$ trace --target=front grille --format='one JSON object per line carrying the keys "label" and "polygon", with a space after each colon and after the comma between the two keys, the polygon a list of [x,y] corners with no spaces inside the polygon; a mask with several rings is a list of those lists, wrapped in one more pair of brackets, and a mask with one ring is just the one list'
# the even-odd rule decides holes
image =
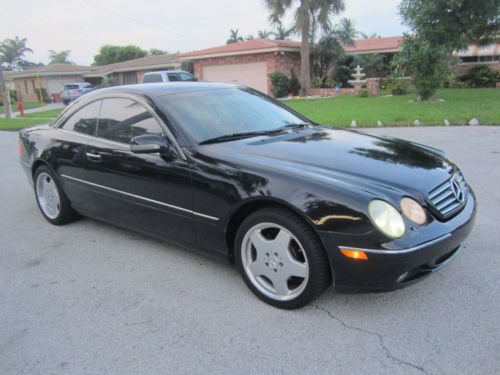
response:
{"label": "front grille", "polygon": [[428,195],[429,200],[435,210],[444,218],[448,217],[464,205],[467,197],[467,184],[461,172],[457,171],[451,178],[431,190]]}

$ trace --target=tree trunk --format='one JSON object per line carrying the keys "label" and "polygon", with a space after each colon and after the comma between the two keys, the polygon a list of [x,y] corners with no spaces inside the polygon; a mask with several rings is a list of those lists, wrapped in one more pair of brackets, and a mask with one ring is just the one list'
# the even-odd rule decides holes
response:
{"label": "tree trunk", "polygon": [[310,16],[309,11],[305,11],[301,27],[301,46],[300,50],[301,58],[301,96],[305,96],[308,94],[310,87],[310,29]]}
{"label": "tree trunk", "polygon": [[5,116],[7,119],[11,118],[11,111],[9,97],[9,91],[6,86],[5,80],[4,78],[3,69],[0,61],[0,94],[2,97]]}

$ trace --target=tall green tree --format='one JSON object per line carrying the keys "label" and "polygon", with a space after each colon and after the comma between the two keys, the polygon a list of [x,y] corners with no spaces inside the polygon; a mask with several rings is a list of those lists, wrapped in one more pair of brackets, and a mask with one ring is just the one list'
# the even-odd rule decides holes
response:
{"label": "tall green tree", "polygon": [[230,38],[228,39],[226,43],[229,44],[240,42],[244,41],[243,37],[239,35],[239,29],[231,29],[230,32]]}
{"label": "tall green tree", "polygon": [[417,91],[422,100],[427,100],[433,95],[444,79],[446,68],[453,51],[463,49],[470,43],[486,44],[497,38],[500,31],[500,0],[436,0],[432,1],[424,0],[403,0],[400,6],[400,13],[404,22],[410,29],[412,33],[405,35],[402,50],[395,60],[396,67],[403,73],[412,74]]}
{"label": "tall green tree", "polygon": [[93,65],[105,65],[144,57],[148,55],[148,52],[144,50],[137,46],[131,45],[125,46],[103,45],[100,49],[98,54],[94,56],[94,61]]}
{"label": "tall green tree", "polygon": [[270,12],[269,18],[272,24],[279,25],[282,21],[287,11],[294,11],[294,22],[293,27],[301,36],[301,46],[300,50],[301,56],[301,95],[306,95],[311,85],[310,70],[310,45],[311,37],[314,33],[312,29],[318,27],[327,33],[331,28],[331,24],[330,17],[341,13],[345,9],[344,0],[265,0],[265,4]]}
{"label": "tall green tree", "polygon": [[160,49],[154,48],[153,48],[148,51],[149,56],[150,55],[164,55],[168,54],[168,52]]}
{"label": "tall green tree", "polygon": [[73,64],[72,62],[68,60],[69,56],[72,52],[70,50],[66,50],[60,51],[49,50],[49,65],[54,64]]}
{"label": "tall green tree", "polygon": [[356,39],[362,34],[357,30],[355,21],[353,19],[347,18],[342,18],[336,26],[335,29],[339,35],[343,37],[351,43],[353,44]]}
{"label": "tall green tree", "polygon": [[5,39],[0,45],[0,62],[6,64],[9,69],[15,70],[19,70],[19,63],[23,58],[25,54],[29,52],[32,53],[33,51],[32,49],[27,47],[27,38],[20,38],[16,35],[14,39]]}

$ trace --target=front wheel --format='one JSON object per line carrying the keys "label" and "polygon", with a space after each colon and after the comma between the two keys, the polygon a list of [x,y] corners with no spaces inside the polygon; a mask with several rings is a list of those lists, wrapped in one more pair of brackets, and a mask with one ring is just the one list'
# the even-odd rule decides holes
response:
{"label": "front wheel", "polygon": [[285,209],[261,209],[252,214],[243,222],[238,230],[235,243],[235,253],[237,265],[246,284],[260,299],[276,307],[287,309],[293,309],[301,307],[309,303],[320,295],[331,284],[331,273],[328,259],[322,246],[312,229],[299,217]]}

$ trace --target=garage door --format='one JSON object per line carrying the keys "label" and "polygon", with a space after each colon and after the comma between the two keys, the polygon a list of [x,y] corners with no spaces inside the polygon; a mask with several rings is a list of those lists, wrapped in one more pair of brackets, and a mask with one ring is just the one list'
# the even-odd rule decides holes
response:
{"label": "garage door", "polygon": [[232,64],[208,66],[203,67],[203,80],[207,81],[231,83],[239,84],[251,87],[264,93],[267,93],[267,69],[265,61],[254,63]]}

